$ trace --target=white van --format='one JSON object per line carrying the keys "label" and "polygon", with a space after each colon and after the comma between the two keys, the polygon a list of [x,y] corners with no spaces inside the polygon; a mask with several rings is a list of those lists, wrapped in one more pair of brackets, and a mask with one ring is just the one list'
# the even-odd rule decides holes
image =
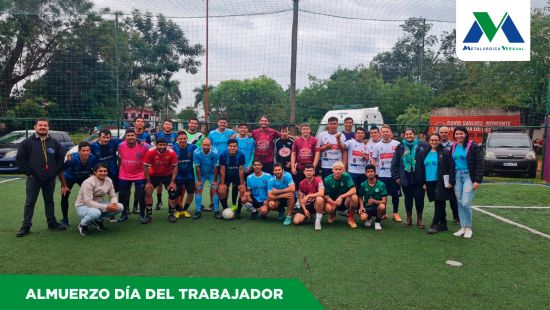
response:
{"label": "white van", "polygon": [[343,131],[344,119],[350,116],[354,122],[354,126],[353,130],[358,127],[363,127],[368,130],[369,130],[372,124],[380,126],[384,123],[383,118],[377,106],[372,108],[351,109],[337,110],[331,110],[326,113],[322,119],[317,132],[317,136],[321,132],[326,130],[326,126],[330,117],[334,116],[338,118],[339,131]]}

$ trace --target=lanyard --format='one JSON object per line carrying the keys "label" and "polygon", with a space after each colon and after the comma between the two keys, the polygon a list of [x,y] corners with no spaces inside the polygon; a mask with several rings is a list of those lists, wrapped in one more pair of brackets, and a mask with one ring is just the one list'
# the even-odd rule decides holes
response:
{"label": "lanyard", "polygon": [[45,140],[40,139],[42,147],[43,154],[45,163],[45,170],[48,171],[48,162],[46,150],[46,145]]}

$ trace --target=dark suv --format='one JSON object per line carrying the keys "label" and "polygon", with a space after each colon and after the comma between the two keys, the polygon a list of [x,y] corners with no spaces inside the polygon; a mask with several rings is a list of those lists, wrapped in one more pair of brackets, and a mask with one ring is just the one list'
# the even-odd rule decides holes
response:
{"label": "dark suv", "polygon": [[537,159],[530,139],[526,132],[518,130],[494,130],[488,134],[485,146],[485,156],[484,158],[485,174],[488,175],[493,172],[510,172],[527,174],[532,178],[536,177],[537,163]]}
{"label": "dark suv", "polygon": [[[16,162],[16,157],[19,147],[19,145],[25,138],[34,134],[34,130],[19,130],[17,131],[13,131],[1,137],[0,138],[0,172],[20,172]],[[73,143],[68,133],[61,131],[49,131],[50,136],[61,144],[64,153],[72,147]]]}

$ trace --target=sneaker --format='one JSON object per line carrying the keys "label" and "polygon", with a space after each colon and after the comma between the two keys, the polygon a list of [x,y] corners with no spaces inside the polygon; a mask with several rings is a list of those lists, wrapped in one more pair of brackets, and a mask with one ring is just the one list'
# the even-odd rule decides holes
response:
{"label": "sneaker", "polygon": [[30,228],[28,227],[21,227],[19,231],[16,233],[16,237],[22,237],[30,233]]}
{"label": "sneaker", "polygon": [[372,225],[372,218],[369,219],[364,222],[364,226],[367,227],[371,227]]}
{"label": "sneaker", "polygon": [[377,222],[375,222],[375,230],[379,231],[383,229],[382,228],[381,223]]}
{"label": "sneaker", "polygon": [[251,211],[252,212],[255,212],[253,211],[254,209],[254,208],[252,204],[248,202],[249,203],[244,204],[243,207],[245,209],[247,209]]}
{"label": "sneaker", "polygon": [[87,236],[88,234],[88,228],[87,226],[83,226],[79,224],[78,227],[79,233],[83,236]]}
{"label": "sneaker", "polygon": [[195,213],[192,218],[195,220],[200,219],[202,215],[202,213],[200,212],[195,212]]}
{"label": "sneaker", "polygon": [[215,210],[214,215],[216,219],[221,219],[223,218],[221,214],[221,212],[217,211],[216,212]]}
{"label": "sneaker", "polygon": [[190,213],[187,211],[180,211],[180,217],[189,218],[191,217]]}
{"label": "sneaker", "polygon": [[181,215],[180,211],[175,211],[173,215],[176,219],[179,219]]}
{"label": "sneaker", "polygon": [[143,224],[148,224],[150,222],[146,216],[140,216],[140,223]]}
{"label": "sneaker", "polygon": [[128,220],[128,216],[126,215],[122,215],[118,220],[118,222],[124,222]]}
{"label": "sneaker", "polygon": [[58,222],[52,224],[48,224],[48,229],[50,230],[54,230],[65,231],[67,227],[64,224],[60,223],[56,223]]}
{"label": "sneaker", "polygon": [[441,231],[448,231],[448,227],[446,223],[442,224],[441,223],[438,227],[438,230]]}
{"label": "sneaker", "polygon": [[383,214],[385,215],[382,217],[382,220],[389,219],[390,218],[389,214],[385,213],[387,214]]}
{"label": "sneaker", "polygon": [[283,225],[290,225],[292,222],[292,217],[290,216],[286,216],[285,221],[284,219]]}
{"label": "sneaker", "polygon": [[258,213],[258,211],[254,212],[252,212],[250,216],[250,220],[256,220]]}
{"label": "sneaker", "polygon": [[66,226],[69,226],[69,222],[68,219],[63,219],[59,222],[62,224]]}
{"label": "sneaker", "polygon": [[105,231],[108,229],[104,226],[103,222],[99,221],[94,221],[90,224],[93,226],[99,231]]}
{"label": "sneaker", "polygon": [[460,225],[460,220],[457,218],[453,218],[453,222],[458,225]]}
{"label": "sneaker", "polygon": [[281,208],[278,213],[277,220],[282,221],[283,219],[284,221],[286,217],[285,210],[284,208]]}
{"label": "sneaker", "polygon": [[112,223],[115,223],[119,221],[113,216],[112,216],[110,217],[109,217],[108,221]]}
{"label": "sneaker", "polygon": [[168,217],[168,221],[172,223],[175,223],[177,220],[176,216],[174,215],[176,214],[169,214]]}
{"label": "sneaker", "polygon": [[402,220],[399,214],[398,213],[394,213],[393,216],[393,220],[396,222],[402,222]]}
{"label": "sneaker", "polygon": [[139,210],[138,206],[134,205],[133,208],[132,213],[135,214],[139,214]]}
{"label": "sneaker", "polygon": [[160,202],[157,202],[155,209],[156,210],[161,210],[162,206],[163,206],[162,201],[158,201]]}
{"label": "sneaker", "polygon": [[321,222],[315,222],[315,229],[316,231],[320,231],[322,229],[321,224]]}
{"label": "sneaker", "polygon": [[352,229],[357,228],[357,225],[354,219],[348,219],[348,224]]}
{"label": "sneaker", "polygon": [[468,227],[464,229],[464,233],[463,237],[467,239],[470,239],[472,236],[473,232],[471,228]]}
{"label": "sneaker", "polygon": [[211,202],[207,207],[203,206],[202,209],[204,211],[209,212],[213,210],[213,205]]}
{"label": "sneaker", "polygon": [[465,234],[465,230],[463,226],[461,229],[454,233],[452,234],[457,237],[461,237]]}
{"label": "sneaker", "polygon": [[236,212],[238,208],[238,206],[237,205],[233,205],[229,208],[233,211]]}
{"label": "sneaker", "polygon": [[331,224],[335,222],[336,220],[336,215],[334,214],[330,214],[328,219],[328,223]]}
{"label": "sneaker", "polygon": [[434,234],[439,232],[439,229],[437,225],[433,225],[428,229],[427,233],[430,234]]}

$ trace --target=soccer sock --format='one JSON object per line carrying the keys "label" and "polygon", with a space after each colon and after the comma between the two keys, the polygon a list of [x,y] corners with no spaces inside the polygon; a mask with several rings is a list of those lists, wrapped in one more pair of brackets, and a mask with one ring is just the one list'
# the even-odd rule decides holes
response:
{"label": "soccer sock", "polygon": [[392,197],[392,201],[393,213],[398,213],[399,201],[399,196],[397,195],[393,196]]}
{"label": "soccer sock", "polygon": [[157,204],[162,203],[162,193],[160,194],[157,193]]}
{"label": "soccer sock", "polygon": [[181,206],[182,205],[176,204],[175,209],[178,211],[182,211],[183,210]]}
{"label": "soccer sock", "polygon": [[138,204],[138,200],[136,199],[134,199],[133,206],[135,208],[137,208]]}
{"label": "soccer sock", "polygon": [[195,208],[196,212],[201,212],[202,210],[202,193],[195,195],[195,202],[196,206]]}
{"label": "soccer sock", "polygon": [[146,205],[146,212],[147,216],[151,216],[152,214],[152,205]]}
{"label": "soccer sock", "polygon": [[214,211],[219,211],[219,196],[217,193],[213,195],[213,199]]}
{"label": "soccer sock", "polygon": [[322,219],[323,213],[316,213],[315,223],[320,223]]}
{"label": "soccer sock", "polygon": [[183,211],[187,211],[189,209],[190,205],[189,203],[185,203],[184,208],[183,206]]}
{"label": "soccer sock", "polygon": [[228,208],[227,202],[227,198],[223,199],[218,200],[221,202],[223,210],[226,210],[224,209]]}
{"label": "soccer sock", "polygon": [[169,215],[173,214],[175,213],[176,207],[173,205],[169,205]]}
{"label": "soccer sock", "polygon": [[241,212],[242,207],[242,203],[239,198],[237,206],[237,212]]}
{"label": "soccer sock", "polygon": [[354,217],[355,211],[354,209],[349,209],[348,218],[348,219],[352,219],[353,221]]}

